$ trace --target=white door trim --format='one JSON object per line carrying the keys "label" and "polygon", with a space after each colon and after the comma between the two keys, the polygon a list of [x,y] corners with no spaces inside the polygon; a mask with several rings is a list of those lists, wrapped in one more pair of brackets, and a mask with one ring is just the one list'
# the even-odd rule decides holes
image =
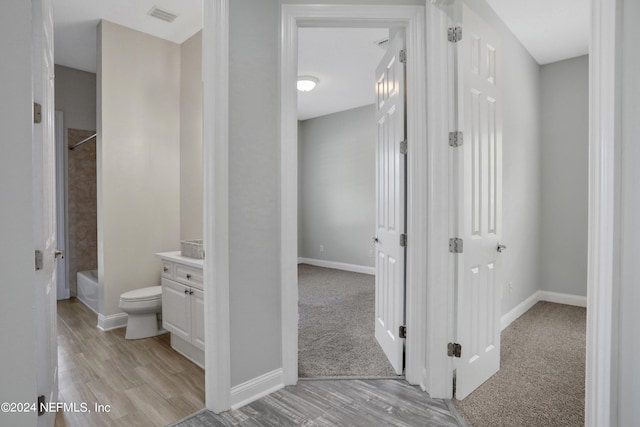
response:
{"label": "white door trim", "polygon": [[[425,20],[425,8],[417,6],[309,5],[282,5],[281,18],[280,75],[280,168],[282,319],[282,346],[284,382],[291,385],[297,382],[298,358],[297,219],[297,96],[295,83],[297,74],[297,29],[303,26],[338,26],[347,27],[400,26],[406,28],[408,60],[407,66],[408,102],[408,192],[407,303],[406,378],[410,383],[419,384],[434,397],[450,397],[450,364],[446,357],[447,332],[449,328],[449,285],[448,251],[442,230],[448,228],[448,152],[444,149],[448,130],[448,112],[441,107],[447,105],[447,79],[440,64],[427,61],[427,40],[434,53],[446,54],[446,44],[438,49],[437,45],[446,39],[446,14],[428,2]],[[427,121],[436,123],[428,132]],[[427,101],[427,89],[433,90],[432,95]],[[426,27],[434,37],[426,38]],[[429,252],[429,249],[440,249],[443,253]],[[446,278],[441,282],[432,281],[433,278]],[[433,380],[444,375],[448,380]],[[438,242],[434,243],[430,236],[430,231]],[[426,353],[433,354],[433,358],[427,359]],[[431,77],[427,88],[427,76]]]}
{"label": "white door trim", "polygon": [[203,106],[203,200],[204,204],[203,224],[204,247],[206,255],[204,262],[204,270],[205,332],[205,396],[207,409],[217,413],[230,409],[231,405],[230,352],[229,260],[228,142],[229,86],[228,82],[229,64],[229,0],[212,0],[203,2],[203,83],[204,87]]}
{"label": "white door trim", "polygon": [[617,72],[620,66],[617,41],[621,31],[619,20],[619,2],[615,0],[592,0],[589,70],[590,109],[589,132],[589,191],[587,333],[585,425],[589,427],[612,425],[617,425],[617,403],[615,398],[618,374],[615,368],[617,343],[618,281],[619,264],[615,256],[617,250],[616,243],[620,241],[616,226],[616,217],[620,206],[616,194],[620,187],[619,174],[619,146],[616,140],[619,134],[619,103],[620,96]]}
{"label": "white door trim", "polygon": [[68,151],[65,137],[64,112],[56,109],[55,114],[55,134],[56,156],[56,180],[55,184],[56,196],[56,234],[57,248],[65,253],[63,256],[57,259],[57,283],[56,296],[58,300],[63,299],[67,299],[71,296],[67,278],[68,274],[68,268],[66,244],[67,240],[67,220],[66,216],[67,208],[66,196],[67,194],[66,187],[67,155]]}

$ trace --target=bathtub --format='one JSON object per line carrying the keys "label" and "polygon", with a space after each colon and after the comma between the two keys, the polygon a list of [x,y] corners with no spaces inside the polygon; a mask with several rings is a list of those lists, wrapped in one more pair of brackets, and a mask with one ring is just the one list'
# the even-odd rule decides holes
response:
{"label": "bathtub", "polygon": [[98,274],[97,270],[85,270],[77,273],[77,298],[97,314],[99,311],[99,291]]}

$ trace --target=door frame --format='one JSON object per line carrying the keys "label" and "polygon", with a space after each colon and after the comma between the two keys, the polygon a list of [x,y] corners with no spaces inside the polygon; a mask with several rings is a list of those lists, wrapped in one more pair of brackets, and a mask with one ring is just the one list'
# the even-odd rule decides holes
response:
{"label": "door frame", "polygon": [[70,291],[67,278],[68,276],[68,266],[66,249],[67,235],[67,216],[66,187],[67,155],[64,120],[64,112],[60,110],[55,110],[55,135],[56,157],[56,232],[57,248],[63,252],[63,256],[57,259],[57,283],[56,296],[57,300],[70,298]]}
{"label": "door frame", "polygon": [[429,162],[429,137],[426,124],[428,116],[426,77],[426,31],[425,6],[303,5],[284,4],[281,9],[280,68],[280,200],[281,261],[282,349],[283,380],[285,385],[296,384],[298,379],[298,336],[297,211],[297,92],[296,87],[297,71],[298,27],[404,27],[406,32],[406,47],[409,58],[407,65],[407,83],[411,88],[407,102],[407,137],[409,142],[407,172],[407,226],[408,240],[406,262],[407,273],[406,284],[406,318],[407,328],[405,373],[408,383],[419,384],[429,391],[425,380],[429,375],[426,364],[427,332],[427,288],[424,279],[427,275],[427,240],[419,237],[428,234],[428,173],[431,169]]}
{"label": "door frame", "polygon": [[622,29],[620,13],[622,8],[619,0],[591,0],[591,25],[589,63],[589,157],[588,174],[589,180],[588,221],[587,324],[585,426],[590,427],[618,424],[617,405],[618,372],[617,368],[619,289],[619,246],[620,179],[619,146],[620,116],[619,103],[621,94],[619,79],[620,61],[619,48],[621,43]]}

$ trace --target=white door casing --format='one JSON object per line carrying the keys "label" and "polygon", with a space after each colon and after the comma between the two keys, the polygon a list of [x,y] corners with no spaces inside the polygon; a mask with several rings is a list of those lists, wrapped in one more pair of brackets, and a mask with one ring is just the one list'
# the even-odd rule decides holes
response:
{"label": "white door casing", "polygon": [[63,111],[55,111],[55,135],[56,159],[56,245],[59,250],[63,252],[63,255],[58,257],[56,264],[57,275],[56,279],[57,283],[57,289],[56,294],[58,300],[63,299],[69,299],[70,293],[67,282],[66,243],[65,235],[66,231],[65,206],[65,185],[66,157],[67,147],[65,143],[64,130],[64,115]]}
{"label": "white door casing", "polygon": [[457,277],[457,342],[462,345],[461,357],[456,362],[456,396],[461,400],[500,369],[500,289],[499,282],[501,263],[500,254],[497,249],[502,233],[502,170],[501,111],[498,68],[500,51],[499,39],[495,31],[465,6],[463,6],[463,37],[458,47],[459,108],[460,120],[464,133],[464,142],[458,153],[458,198],[459,212],[458,237],[463,238],[463,253],[458,254]]}
{"label": "white door casing", "polygon": [[[45,402],[57,402],[58,385],[57,380],[56,282],[56,230],[55,215],[56,209],[55,176],[55,136],[53,34],[53,14],[51,0],[32,0],[32,15],[33,101],[41,105],[41,122],[33,124],[33,209],[34,249],[42,253],[42,268],[35,272],[36,315],[36,380],[37,394],[44,396]],[[53,426],[55,421],[55,412],[46,412],[38,418],[38,426]]]}
{"label": "white door casing", "polygon": [[405,267],[405,246],[401,244],[401,235],[405,233],[405,190],[406,186],[405,157],[401,152],[401,143],[406,139],[405,122],[405,89],[404,64],[400,59],[400,52],[405,48],[404,31],[398,31],[390,41],[388,49],[376,70],[376,230],[375,327],[375,336],[397,374],[403,374],[403,364],[404,341],[399,336],[399,327],[404,323]]}

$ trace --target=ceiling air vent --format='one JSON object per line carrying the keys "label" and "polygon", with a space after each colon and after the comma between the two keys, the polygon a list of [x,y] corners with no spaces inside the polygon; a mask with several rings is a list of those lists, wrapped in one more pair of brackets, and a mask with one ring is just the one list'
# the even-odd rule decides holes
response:
{"label": "ceiling air vent", "polygon": [[167,22],[171,23],[179,16],[175,14],[166,10],[160,8],[154,5],[148,13],[148,15],[164,21]]}

